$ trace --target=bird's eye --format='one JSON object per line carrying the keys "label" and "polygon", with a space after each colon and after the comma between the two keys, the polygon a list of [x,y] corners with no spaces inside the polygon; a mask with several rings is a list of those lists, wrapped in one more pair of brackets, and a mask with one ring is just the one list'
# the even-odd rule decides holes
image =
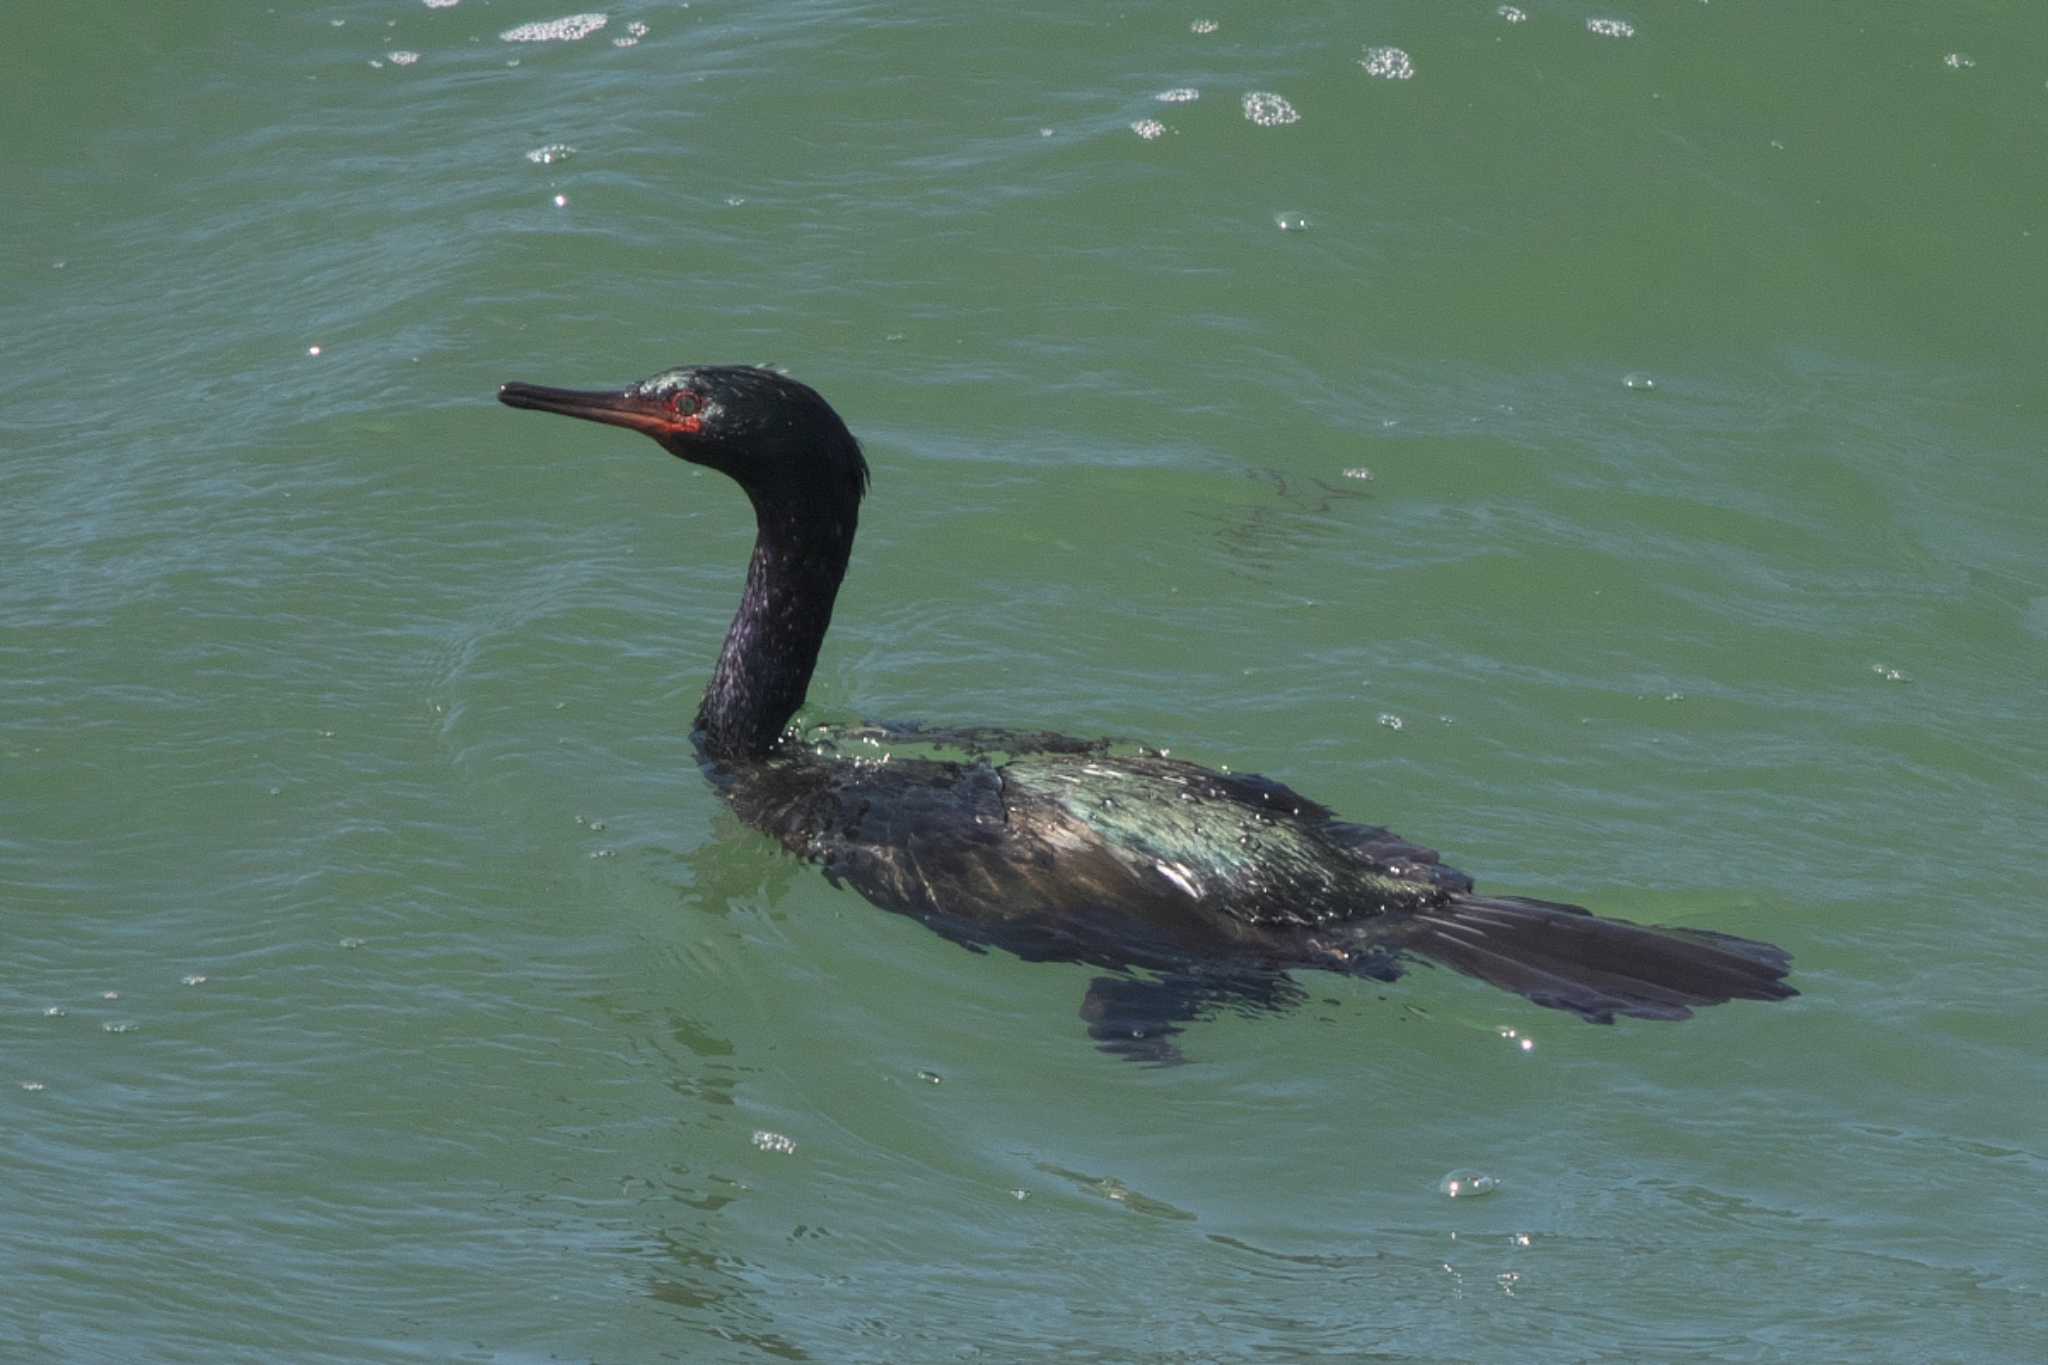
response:
{"label": "bird's eye", "polygon": [[677,389],[669,395],[668,404],[674,414],[680,417],[690,417],[700,413],[702,406],[701,396],[687,389]]}

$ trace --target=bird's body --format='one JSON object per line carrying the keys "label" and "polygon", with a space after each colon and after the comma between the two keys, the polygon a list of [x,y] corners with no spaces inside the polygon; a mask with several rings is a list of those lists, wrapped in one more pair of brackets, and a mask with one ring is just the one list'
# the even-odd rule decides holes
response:
{"label": "bird's body", "polygon": [[881,757],[822,755],[801,749],[747,766],[724,780],[728,797],[743,819],[878,904],[943,926],[951,937],[1001,946],[1028,956],[1166,968],[1218,957],[1271,967],[1340,965],[1343,947],[1315,940],[1432,904],[1470,886],[1467,879],[1384,830],[1351,825],[1276,782],[1223,774],[1162,755],[1068,741],[1040,750],[1047,738],[980,732],[966,757],[914,757],[925,735],[870,732]]}
{"label": "bird's body", "polygon": [[671,370],[623,391],[594,393],[505,385],[502,402],[634,427],[677,454],[732,475],[752,499],[759,532],[742,599],[697,718],[696,739],[707,774],[743,820],[881,907],[917,917],[954,941],[1036,959],[1084,962],[1119,973],[1097,979],[1082,1012],[1108,1050],[1163,1059],[1179,1024],[1220,1002],[1280,1003],[1295,993],[1284,973],[1312,967],[1392,980],[1405,953],[1419,955],[1596,1022],[1621,1014],[1672,1020],[1728,998],[1784,999],[1787,955],[1771,945],[1704,931],[1645,928],[1558,903],[1475,894],[1471,879],[1385,829],[1351,823],[1273,780],[1212,770],[1165,755],[1048,734],[990,730],[850,733],[836,742],[801,742],[785,729],[802,702],[852,545],[867,467],[846,427],[813,390],[775,373],[734,366]]}

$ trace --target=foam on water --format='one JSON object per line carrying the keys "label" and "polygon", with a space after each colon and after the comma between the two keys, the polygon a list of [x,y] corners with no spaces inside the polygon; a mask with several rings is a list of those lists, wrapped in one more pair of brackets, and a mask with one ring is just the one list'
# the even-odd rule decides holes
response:
{"label": "foam on water", "polygon": [[1264,127],[1284,126],[1298,122],[1301,116],[1283,96],[1271,92],[1249,92],[1243,98],[1242,105],[1245,118],[1257,126]]}
{"label": "foam on water", "polygon": [[1387,46],[1367,47],[1360,64],[1370,76],[1381,79],[1396,80],[1408,80],[1414,76],[1415,70],[1409,54],[1398,48]]}
{"label": "foam on water", "polygon": [[593,12],[567,16],[552,20],[527,23],[503,31],[498,35],[502,41],[510,43],[529,43],[577,41],[605,28],[609,21],[607,14]]}

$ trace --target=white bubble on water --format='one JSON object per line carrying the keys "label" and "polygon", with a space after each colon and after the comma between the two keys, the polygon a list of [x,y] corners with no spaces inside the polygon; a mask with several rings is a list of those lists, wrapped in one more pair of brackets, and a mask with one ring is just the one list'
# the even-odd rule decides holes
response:
{"label": "white bubble on water", "polygon": [[518,43],[564,41],[577,41],[604,28],[609,22],[608,16],[602,13],[583,13],[546,21],[540,21],[519,25],[501,32],[498,36],[503,42]]}
{"label": "white bubble on water", "polygon": [[1282,232],[1306,232],[1312,225],[1311,220],[1306,215],[1296,212],[1282,212],[1275,215],[1275,224]]}
{"label": "white bubble on water", "polygon": [[1217,32],[1220,26],[1217,21],[1210,19],[1195,19],[1190,24],[1190,31],[1199,35],[1208,35]]}
{"label": "white bubble on water", "polygon": [[1476,1170],[1461,1168],[1450,1172],[1439,1180],[1437,1187],[1439,1192],[1453,1199],[1479,1197],[1492,1193],[1498,1189],[1500,1183],[1495,1177]]}
{"label": "white bubble on water", "polygon": [[1496,11],[1500,18],[1511,25],[1526,22],[1527,16],[1525,12],[1513,5],[1503,4]]}
{"label": "white bubble on water", "polygon": [[1299,121],[1300,115],[1284,97],[1272,92],[1249,92],[1243,98],[1243,110],[1245,118],[1260,127],[1272,127],[1292,124]]}
{"label": "white bubble on water", "polygon": [[1378,723],[1382,726],[1398,732],[1404,728],[1404,722],[1401,717],[1392,713],[1381,713],[1378,717]]}
{"label": "white bubble on water", "polygon": [[1142,139],[1149,141],[1162,137],[1168,130],[1166,125],[1156,119],[1140,119],[1130,125],[1131,130]]}
{"label": "white bubble on water", "polygon": [[523,156],[532,163],[544,165],[554,164],[568,160],[576,154],[576,148],[567,144],[550,144],[527,151]]}
{"label": "white bubble on water", "polygon": [[1404,50],[1390,46],[1366,47],[1364,56],[1359,63],[1370,76],[1381,79],[1396,80],[1411,80],[1415,73],[1411,58]]}
{"label": "white bubble on water", "polygon": [[1194,102],[1199,99],[1199,89],[1187,87],[1180,87],[1159,92],[1155,97],[1157,101],[1170,104]]}
{"label": "white bubble on water", "polygon": [[1585,27],[1587,31],[1598,36],[1613,38],[1628,38],[1634,36],[1635,32],[1633,25],[1623,19],[1595,17],[1585,20]]}
{"label": "white bubble on water", "polygon": [[433,9],[453,8],[460,0],[424,0],[425,7]]}
{"label": "white bubble on water", "polygon": [[388,59],[393,65],[403,67],[412,65],[420,61],[420,55],[417,51],[403,50],[395,50],[386,54]]}
{"label": "white bubble on water", "polygon": [[780,1154],[793,1154],[796,1149],[796,1144],[792,1139],[782,1134],[763,1129],[755,1131],[752,1135],[752,1143],[758,1150]]}
{"label": "white bubble on water", "polygon": [[1630,372],[1623,377],[1624,387],[1630,391],[1645,392],[1654,390],[1656,386],[1654,378],[1646,373],[1638,372]]}
{"label": "white bubble on water", "polygon": [[1943,63],[1947,68],[1959,70],[1972,68],[1976,65],[1975,61],[1966,54],[1958,51],[1946,54],[1943,59]]}

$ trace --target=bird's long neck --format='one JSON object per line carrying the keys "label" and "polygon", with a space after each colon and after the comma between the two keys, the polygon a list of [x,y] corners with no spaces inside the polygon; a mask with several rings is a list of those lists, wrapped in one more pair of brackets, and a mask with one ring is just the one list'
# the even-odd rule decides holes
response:
{"label": "bird's long neck", "polygon": [[754,497],[758,531],[742,597],[697,715],[695,739],[702,755],[711,761],[760,757],[772,750],[804,700],[851,551],[857,517],[855,505],[829,511],[766,501]]}

